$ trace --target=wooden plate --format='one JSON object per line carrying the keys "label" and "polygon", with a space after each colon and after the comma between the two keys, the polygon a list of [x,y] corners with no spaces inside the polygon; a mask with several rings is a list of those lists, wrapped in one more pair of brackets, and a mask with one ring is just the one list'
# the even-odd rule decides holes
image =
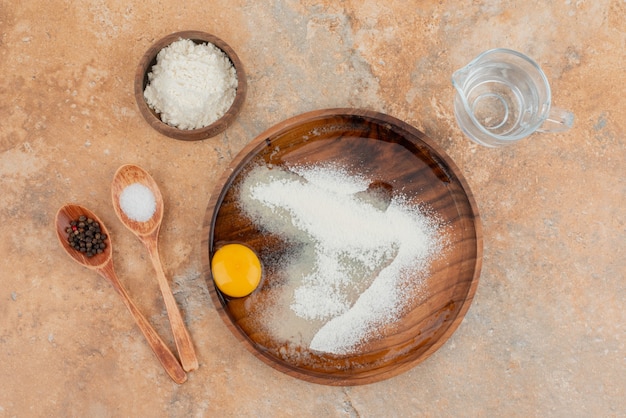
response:
{"label": "wooden plate", "polygon": [[[203,268],[212,299],[226,325],[255,356],[281,372],[311,382],[330,385],[354,385],[367,384],[386,379],[406,371],[425,359],[442,346],[460,324],[471,303],[477,287],[482,263],[482,229],[475,202],[467,184],[457,167],[439,146],[413,127],[390,116],[370,111],[350,109],[329,109],[310,112],[287,120],[261,134],[239,153],[217,184],[208,206],[203,227]],[[265,303],[264,295],[278,280],[272,254],[283,251],[286,244],[275,237],[261,232],[240,210],[236,190],[249,168],[260,163],[274,166],[316,163],[320,162],[340,164],[364,172],[402,192],[408,198],[423,202],[447,223],[447,245],[441,256],[432,262],[426,282],[427,296],[403,315],[390,332],[361,346],[358,351],[347,355],[336,355],[312,351],[305,347],[294,349],[291,342],[278,339],[257,325],[255,304]],[[211,257],[218,247],[225,242],[241,242],[251,247],[258,253],[265,268],[265,276],[260,287],[250,296],[240,299],[231,299],[220,293],[213,283],[210,266]],[[263,308],[271,310],[272,304]]]}

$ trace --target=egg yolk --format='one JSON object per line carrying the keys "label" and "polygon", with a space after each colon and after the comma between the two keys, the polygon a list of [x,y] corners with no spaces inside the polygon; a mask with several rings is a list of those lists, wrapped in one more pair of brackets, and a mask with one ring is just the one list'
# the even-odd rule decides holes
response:
{"label": "egg yolk", "polygon": [[260,261],[255,252],[245,245],[239,244],[227,244],[217,250],[213,256],[211,265],[214,282],[221,292],[232,297],[241,297],[246,296],[253,292],[259,285],[262,273]]}

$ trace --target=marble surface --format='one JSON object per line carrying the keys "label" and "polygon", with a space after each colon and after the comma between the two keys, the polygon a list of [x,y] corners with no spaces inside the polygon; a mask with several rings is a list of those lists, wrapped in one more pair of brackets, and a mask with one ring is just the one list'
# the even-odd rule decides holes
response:
{"label": "marble surface", "polygon": [[[626,410],[625,162],[626,4],[623,0],[573,1],[457,1],[297,0],[143,1],[96,0],[81,2],[26,0],[18,2],[0,1],[0,278],[0,417],[87,416],[94,417],[311,416],[320,417],[439,416],[625,416]],[[359,107],[387,113],[414,125],[440,144],[464,172],[480,209],[484,228],[484,266],[476,297],[463,323],[449,341],[428,360],[400,376],[367,386],[329,387],[307,383],[281,374],[253,357],[226,328],[211,302],[201,267],[201,223],[216,179],[243,146],[273,124],[306,111],[330,107]],[[176,385],[165,374],[111,286],[94,273],[69,260],[56,241],[53,222],[57,209],[68,200],[86,205],[100,215],[114,236],[115,267],[128,292],[172,348],[171,333],[146,250],[115,216],[110,200],[110,181],[117,167],[130,162],[146,168],[160,185],[167,205],[161,237],[162,261],[197,348],[200,366],[183,385]],[[170,32],[191,29],[205,30],[222,38],[237,51],[248,72],[248,98],[235,124],[218,137],[198,142],[181,142],[159,135],[144,122],[133,99],[133,77],[138,61],[150,44]],[[552,84],[554,104],[575,112],[575,127],[566,133],[535,135],[511,148],[489,149],[470,143],[455,124],[450,74],[480,52],[493,47],[509,47],[529,54],[544,68]]]}

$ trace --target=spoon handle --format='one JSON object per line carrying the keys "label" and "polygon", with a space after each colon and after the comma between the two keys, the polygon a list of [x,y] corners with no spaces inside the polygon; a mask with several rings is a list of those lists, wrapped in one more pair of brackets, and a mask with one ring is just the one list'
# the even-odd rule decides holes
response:
{"label": "spoon handle", "polygon": [[172,380],[179,384],[184,383],[187,379],[186,373],[181,367],[178,361],[147,320],[132,301],[117,277],[113,269],[113,264],[110,262],[101,268],[97,269],[99,273],[111,283],[126,305],[149,344],[154,353]]}
{"label": "spoon handle", "polygon": [[198,363],[193,344],[178,307],[163,270],[158,250],[158,244],[156,238],[152,239],[151,238],[142,239],[147,248],[154,267],[156,272],[158,282],[164,301],[170,322],[173,335],[183,369],[188,372],[198,369]]}

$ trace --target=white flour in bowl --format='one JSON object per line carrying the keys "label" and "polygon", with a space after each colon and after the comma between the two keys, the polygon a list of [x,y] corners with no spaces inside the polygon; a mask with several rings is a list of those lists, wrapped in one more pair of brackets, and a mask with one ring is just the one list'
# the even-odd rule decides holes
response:
{"label": "white flour in bowl", "polygon": [[235,68],[224,52],[211,43],[197,44],[188,39],[181,39],[160,50],[157,56],[157,62],[148,75],[149,82],[144,91],[144,97],[149,107],[159,114],[162,121],[178,129],[196,129],[208,126],[220,118],[228,111],[234,100],[238,83]]}

